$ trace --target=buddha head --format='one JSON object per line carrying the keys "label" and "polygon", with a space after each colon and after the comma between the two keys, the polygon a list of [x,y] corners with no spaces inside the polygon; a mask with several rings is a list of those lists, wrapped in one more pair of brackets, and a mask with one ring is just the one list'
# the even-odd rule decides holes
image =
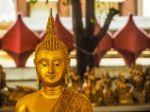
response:
{"label": "buddha head", "polygon": [[43,41],[36,46],[35,51],[35,57],[34,61],[36,68],[37,73],[39,80],[43,86],[56,86],[62,84],[62,83],[65,84],[65,82],[67,75],[67,69],[69,65],[68,52],[68,50],[65,44],[57,39],[56,36],[55,29],[54,20],[52,16],[52,11],[48,20],[48,21],[46,29],[46,34]]}

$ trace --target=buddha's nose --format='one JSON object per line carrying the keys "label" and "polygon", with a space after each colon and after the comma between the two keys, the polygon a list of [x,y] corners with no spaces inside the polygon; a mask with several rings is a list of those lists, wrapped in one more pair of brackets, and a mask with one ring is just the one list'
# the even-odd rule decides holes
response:
{"label": "buddha's nose", "polygon": [[50,74],[54,73],[54,69],[52,65],[49,67],[49,72]]}

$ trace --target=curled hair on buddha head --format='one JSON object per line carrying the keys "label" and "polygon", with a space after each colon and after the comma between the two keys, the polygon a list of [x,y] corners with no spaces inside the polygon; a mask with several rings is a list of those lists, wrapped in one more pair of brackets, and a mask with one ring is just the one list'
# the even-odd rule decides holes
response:
{"label": "curled hair on buddha head", "polygon": [[48,19],[46,30],[46,36],[45,36],[43,41],[36,46],[35,51],[35,60],[36,60],[40,51],[43,50],[53,51],[60,50],[64,55],[67,60],[68,58],[68,50],[65,44],[57,39],[56,36],[54,21],[53,17],[52,16],[52,9],[51,9],[49,18]]}

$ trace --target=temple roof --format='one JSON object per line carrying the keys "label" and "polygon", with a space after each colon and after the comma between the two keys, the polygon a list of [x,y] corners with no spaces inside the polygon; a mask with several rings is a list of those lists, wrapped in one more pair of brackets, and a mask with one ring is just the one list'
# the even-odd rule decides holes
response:
{"label": "temple roof", "polygon": [[125,59],[126,62],[129,66],[132,63],[134,63],[136,59],[139,55],[144,49],[148,48],[148,42],[149,40],[145,32],[137,27],[133,20],[132,15],[130,15],[128,21],[125,26],[126,27],[124,27],[120,30],[117,31],[114,36],[115,37],[114,40],[114,47],[118,52],[122,54]]}
{"label": "temple roof", "polygon": [[22,19],[21,14],[18,14],[18,16],[17,20],[14,25],[10,28],[4,36],[3,36],[1,44],[2,49],[8,52],[14,59],[18,67],[19,66],[24,66],[24,64],[20,64],[22,65],[19,64],[24,62],[22,61],[25,61],[30,54],[34,51],[36,45],[38,44],[39,40],[37,35],[33,32],[23,23]]}

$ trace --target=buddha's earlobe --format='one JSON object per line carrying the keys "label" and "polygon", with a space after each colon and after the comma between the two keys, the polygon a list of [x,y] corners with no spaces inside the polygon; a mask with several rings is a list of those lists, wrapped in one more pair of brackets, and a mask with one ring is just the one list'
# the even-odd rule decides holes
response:
{"label": "buddha's earlobe", "polygon": [[36,59],[33,59],[34,65],[36,65]]}
{"label": "buddha's earlobe", "polygon": [[69,76],[68,76],[70,72],[70,68],[69,63],[70,65],[69,61],[70,62],[68,58],[67,63],[65,76],[65,85],[68,85],[69,81]]}
{"label": "buddha's earlobe", "polygon": [[69,81],[68,77],[68,73],[66,73],[65,76],[65,85],[68,85]]}
{"label": "buddha's earlobe", "polygon": [[41,89],[42,85],[41,81],[39,77],[40,76],[37,76],[37,80],[38,88]]}

